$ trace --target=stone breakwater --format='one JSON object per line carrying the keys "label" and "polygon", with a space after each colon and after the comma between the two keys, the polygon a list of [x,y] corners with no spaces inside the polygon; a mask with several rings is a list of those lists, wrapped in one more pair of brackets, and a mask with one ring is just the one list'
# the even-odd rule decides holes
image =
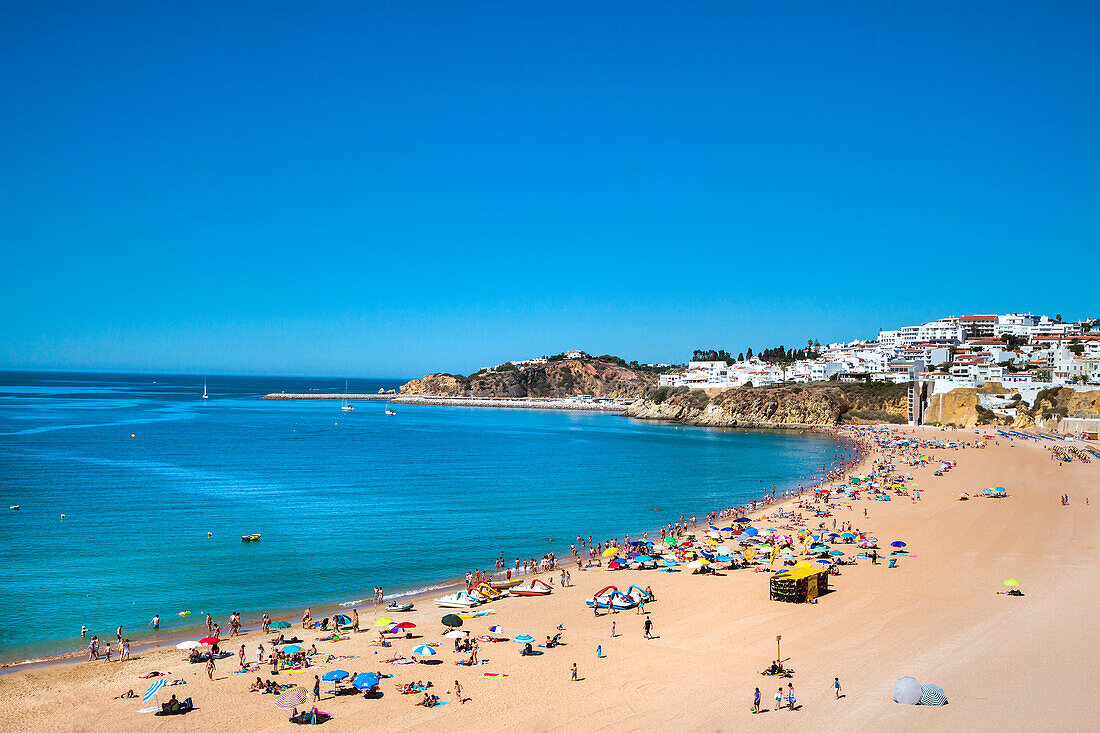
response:
{"label": "stone breakwater", "polygon": [[392,393],[385,394],[299,393],[273,393],[262,396],[266,400],[345,400],[353,401],[366,400],[385,401],[395,404],[405,404],[431,406],[476,407],[589,411],[622,413],[629,405],[623,402],[593,402],[564,399],[540,398],[501,398],[455,397],[436,395],[396,395]]}
{"label": "stone breakwater", "polygon": [[260,398],[267,400],[345,400],[390,400],[396,396],[392,393],[368,393],[364,394],[352,393],[270,393]]}

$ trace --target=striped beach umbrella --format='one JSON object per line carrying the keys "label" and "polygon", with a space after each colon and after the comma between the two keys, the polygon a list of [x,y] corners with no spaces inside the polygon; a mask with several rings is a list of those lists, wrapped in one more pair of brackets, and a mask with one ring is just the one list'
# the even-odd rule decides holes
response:
{"label": "striped beach umbrella", "polygon": [[412,653],[415,655],[428,656],[435,655],[436,651],[433,647],[426,645],[420,645],[415,648]]}
{"label": "striped beach umbrella", "polygon": [[165,684],[165,680],[162,678],[154,681],[149,687],[142,697],[142,702],[146,702],[155,697],[158,692]]}
{"label": "striped beach umbrella", "polygon": [[519,643],[529,643],[534,641],[534,639],[531,635],[523,634],[515,637],[512,641]]}
{"label": "striped beach umbrella", "polygon": [[504,630],[502,626],[498,625],[493,626],[489,627],[488,631],[494,634],[498,634],[503,633]]}
{"label": "striped beach umbrella", "polygon": [[947,700],[945,692],[939,685],[925,683],[921,685],[920,705],[939,706],[946,704]]}
{"label": "striped beach umbrella", "polygon": [[303,687],[295,687],[286,691],[279,695],[275,702],[277,708],[287,710],[295,708],[303,704],[308,698],[308,691]]}

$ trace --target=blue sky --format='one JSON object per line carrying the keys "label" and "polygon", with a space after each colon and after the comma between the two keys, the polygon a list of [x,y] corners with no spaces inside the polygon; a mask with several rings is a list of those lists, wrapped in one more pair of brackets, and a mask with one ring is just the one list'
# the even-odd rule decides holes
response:
{"label": "blue sky", "polygon": [[439,370],[470,372],[483,365],[575,348],[650,361],[681,360],[696,346],[743,350],[874,335],[876,330],[958,313],[1017,310],[1099,317],[1100,227],[1100,3],[523,3],[49,3],[8,3],[0,11],[0,368],[119,369],[195,372],[412,376]]}

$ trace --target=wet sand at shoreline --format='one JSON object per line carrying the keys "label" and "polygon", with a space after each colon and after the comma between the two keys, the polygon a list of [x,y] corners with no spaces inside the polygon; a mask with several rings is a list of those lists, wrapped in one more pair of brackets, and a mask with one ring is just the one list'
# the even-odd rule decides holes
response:
{"label": "wet sand at shoreline", "polygon": [[[514,642],[483,645],[481,656],[489,665],[459,668],[449,640],[440,638],[442,610],[424,598],[415,612],[393,616],[416,623],[423,639],[396,641],[389,650],[367,645],[376,633],[353,635],[350,641],[317,645],[322,652],[358,656],[300,674],[282,673],[273,679],[312,687],[313,674],[335,669],[390,672],[380,700],[331,696],[332,683],[323,683],[320,709],[335,715],[325,730],[517,729],[524,730],[626,729],[727,730],[744,727],[903,730],[1032,724],[1051,731],[1093,728],[1100,719],[1088,697],[1099,676],[1093,656],[1100,643],[1094,619],[1100,578],[1098,522],[1083,498],[1100,487],[1100,464],[1053,464],[1042,442],[1002,442],[984,449],[934,452],[960,464],[942,477],[931,477],[932,467],[911,469],[923,493],[922,501],[856,501],[834,515],[880,538],[880,547],[901,538],[913,553],[892,569],[864,561],[829,580],[834,591],[815,604],[792,605],[768,601],[768,574],[742,570],[719,577],[649,571],[578,571],[570,566],[574,588],[558,588],[546,598],[509,598],[482,606],[496,613],[465,622],[474,636],[499,623],[508,637],[527,632],[541,641],[563,623],[565,645],[525,659]],[[221,660],[213,682],[179,650],[145,650],[126,663],[80,663],[21,670],[0,677],[1,729],[72,730],[142,729],[157,730],[290,730],[285,714],[274,707],[274,696],[246,692],[259,673],[235,674],[236,657]],[[657,639],[643,639],[643,617],[632,610],[595,618],[583,600],[605,585],[651,585],[659,600],[645,606]],[[136,677],[152,669],[168,671],[188,684],[163,689],[160,699],[193,697],[197,709],[187,715],[162,718],[136,712],[141,700],[111,700],[131,688],[140,695],[150,682]],[[760,687],[765,709],[772,710],[779,680],[756,673],[774,658],[777,633],[791,668],[799,710],[750,714],[753,687]],[[903,674],[944,686],[951,704],[938,708],[903,706],[891,702],[892,683]],[[436,665],[382,666],[380,659],[429,641],[442,641]],[[430,679],[447,706],[428,709],[415,705],[420,697],[397,694],[394,683]],[[974,494],[993,484],[1007,487],[1009,499],[956,501],[961,490]],[[998,595],[1005,577],[1021,579],[1022,598]],[[240,638],[252,660],[257,642],[271,638],[254,630]],[[924,431],[931,438],[974,440],[974,432]],[[459,705],[448,692],[458,678],[470,702]],[[364,627],[384,612],[359,607]],[[831,680],[839,675],[846,697],[835,700]],[[289,629],[310,644],[322,633]],[[581,681],[569,682],[572,662],[577,662]],[[1059,494],[1070,493],[1070,506],[1060,506]],[[612,619],[620,636],[609,637]],[[222,648],[236,651],[233,638]]]}

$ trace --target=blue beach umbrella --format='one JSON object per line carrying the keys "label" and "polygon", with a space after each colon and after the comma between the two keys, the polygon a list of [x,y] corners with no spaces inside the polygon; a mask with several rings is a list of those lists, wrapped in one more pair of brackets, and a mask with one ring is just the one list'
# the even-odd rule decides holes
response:
{"label": "blue beach umbrella", "polygon": [[844,552],[837,550],[831,550],[828,555],[835,556],[843,556]]}
{"label": "blue beach umbrella", "polygon": [[638,562],[645,563],[649,563],[653,562],[653,557],[646,555],[639,555],[634,559]]}
{"label": "blue beach umbrella", "polygon": [[529,635],[524,634],[514,637],[513,641],[519,643],[530,643],[534,641],[533,637]]}
{"label": "blue beach umbrella", "polygon": [[332,670],[326,673],[320,678],[324,681],[339,681],[349,677],[349,672],[342,670]]}
{"label": "blue beach umbrella", "polygon": [[286,645],[279,650],[286,654],[290,654],[295,653],[301,651],[301,647],[297,645]]}
{"label": "blue beach umbrella", "polygon": [[892,548],[893,547],[898,547],[898,548],[907,546],[906,545],[906,543],[902,541],[895,541],[891,543]]}
{"label": "blue beach umbrella", "polygon": [[412,653],[416,655],[427,656],[435,655],[437,653],[434,648],[426,645],[420,645],[414,649]]}
{"label": "blue beach umbrella", "polygon": [[498,634],[503,633],[504,630],[502,626],[498,625],[493,626],[489,627],[488,631],[494,634]]}
{"label": "blue beach umbrella", "polygon": [[670,567],[674,567],[678,565],[678,562],[674,559],[670,558],[666,558],[662,561],[665,566]]}
{"label": "blue beach umbrella", "polygon": [[342,614],[336,614],[334,618],[339,623],[343,625],[351,624],[352,621],[351,618],[346,615]]}
{"label": "blue beach umbrella", "polygon": [[158,679],[152,683],[142,697],[142,702],[147,702],[151,699],[156,696],[157,692],[165,685],[165,679]]}
{"label": "blue beach umbrella", "polygon": [[743,532],[750,537],[759,535],[759,531],[757,528],[749,526]]}
{"label": "blue beach umbrella", "polygon": [[733,521],[740,523],[747,523],[751,522],[751,519],[747,517],[743,516],[738,518],[737,518]]}
{"label": "blue beach umbrella", "polygon": [[380,679],[377,674],[373,673],[366,672],[358,674],[353,680],[352,684],[355,688],[361,690],[379,685]]}

